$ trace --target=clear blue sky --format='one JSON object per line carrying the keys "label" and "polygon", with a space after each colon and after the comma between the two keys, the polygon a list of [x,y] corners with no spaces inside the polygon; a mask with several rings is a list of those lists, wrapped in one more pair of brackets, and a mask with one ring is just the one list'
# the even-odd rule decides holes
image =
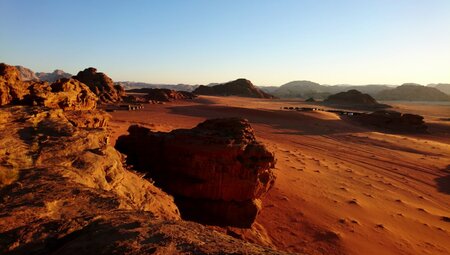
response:
{"label": "clear blue sky", "polygon": [[359,84],[378,83],[397,84],[405,82],[431,83],[440,82],[450,82],[450,0],[229,0],[131,0],[109,1],[91,0],[0,0],[0,62],[29,67],[36,71],[51,71],[57,68],[73,73],[92,65],[118,81],[125,80],[158,83],[179,83],[202,84],[227,81],[242,77],[248,78],[258,85],[279,85],[294,80],[310,80],[326,84]]}

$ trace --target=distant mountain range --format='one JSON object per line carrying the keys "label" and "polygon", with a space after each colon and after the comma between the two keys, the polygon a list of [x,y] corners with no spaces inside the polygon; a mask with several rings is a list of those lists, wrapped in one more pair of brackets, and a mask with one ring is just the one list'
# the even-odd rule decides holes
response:
{"label": "distant mountain range", "polygon": [[[280,98],[302,98],[325,99],[334,94],[354,89],[371,96],[378,100],[426,101],[450,101],[450,84],[441,83],[424,86],[417,84],[404,84],[400,86],[381,84],[357,85],[323,85],[309,81],[301,80],[287,83],[279,87],[275,86],[255,86],[265,93],[273,95]],[[54,82],[61,78],[70,78],[72,75],[61,70],[56,70],[52,73],[36,72],[22,66],[16,66],[20,72],[21,78],[26,81],[32,80]],[[155,84],[139,82],[125,82],[115,82],[115,85],[122,85],[126,90],[144,88],[160,88],[192,92],[202,85],[176,84]],[[225,83],[211,83],[205,86],[209,87]]]}
{"label": "distant mountain range", "polygon": [[449,95],[450,95],[450,84],[438,83],[440,84],[430,84],[427,86],[432,87],[433,87]]}
{"label": "distant mountain range", "polygon": [[360,85],[323,85],[309,81],[293,81],[278,87],[259,87],[264,91],[280,98],[303,98],[326,99],[331,95],[350,90],[356,90],[369,95],[378,100],[391,100],[414,101],[450,101],[450,84],[429,84],[428,86],[424,86],[417,84],[404,84],[400,86],[380,84]]}
{"label": "distant mountain range", "polygon": [[21,66],[15,66],[18,68],[21,79],[25,81],[41,81],[54,82],[62,78],[69,78],[73,76],[73,75],[57,69],[51,73],[41,72],[35,72],[28,68]]}
{"label": "distant mountain range", "polygon": [[450,96],[441,91],[434,87],[418,85],[419,84],[414,84],[408,83],[410,84],[404,84],[395,88],[390,89],[379,92],[375,97],[379,100],[383,100],[387,101],[391,100],[414,101],[450,101]]}
{"label": "distant mountain range", "polygon": [[[384,85],[322,85],[314,82],[308,81],[293,81],[279,87],[275,90],[271,87],[272,92],[271,93],[276,96],[282,98],[307,98],[324,99],[331,95],[336,93],[343,92],[353,89],[357,90],[363,93],[373,96],[383,90],[388,89],[395,87],[396,86]],[[266,88],[262,87],[263,91]]]}
{"label": "distant mountain range", "polygon": [[115,82],[115,85],[120,85],[125,88],[125,90],[139,89],[142,88],[153,88],[168,89],[180,91],[184,91],[191,92],[195,90],[196,88],[200,86],[200,85],[177,84],[155,84],[139,82],[131,82],[125,81],[123,82]]}

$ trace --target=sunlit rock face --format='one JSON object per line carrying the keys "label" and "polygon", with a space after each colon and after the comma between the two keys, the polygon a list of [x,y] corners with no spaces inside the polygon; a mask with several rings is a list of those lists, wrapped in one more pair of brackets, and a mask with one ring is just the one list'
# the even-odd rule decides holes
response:
{"label": "sunlit rock face", "polygon": [[50,85],[47,83],[37,83],[29,87],[30,93],[26,98],[28,102],[33,105],[40,105],[51,108],[59,108],[65,110],[92,110],[96,108],[98,98],[86,85],[74,79],[67,79],[63,78]]}
{"label": "sunlit rock face", "polygon": [[26,95],[29,93],[28,88],[31,83],[23,81],[21,79],[20,73],[17,67],[11,66],[0,62],[0,106],[21,101],[24,97]]}
{"label": "sunlit rock face", "polygon": [[97,69],[91,67],[81,71],[75,76],[73,78],[78,80],[88,86],[92,92],[97,95],[101,103],[113,103],[121,101],[121,97],[124,93],[123,89],[115,87],[112,79],[105,74],[97,71]]}
{"label": "sunlit rock face", "polygon": [[108,144],[108,130],[85,122],[83,113],[99,117],[103,114],[97,110],[76,111],[25,106],[0,107],[0,254],[137,254],[283,254],[268,248],[248,243],[217,232],[197,223],[182,221],[177,207],[171,197],[140,175],[123,167],[123,155]]}
{"label": "sunlit rock face", "polygon": [[154,132],[146,128],[138,126],[130,126],[128,135],[119,137],[115,147],[127,156],[127,162],[140,171],[144,172],[155,181],[157,186],[174,196],[183,218],[209,224],[228,226],[249,227],[254,221],[261,207],[260,197],[266,193],[274,184],[275,179],[272,169],[275,163],[274,155],[266,149],[264,145],[257,141],[247,120],[237,118],[217,119],[208,120],[191,129],[178,129],[168,133]]}

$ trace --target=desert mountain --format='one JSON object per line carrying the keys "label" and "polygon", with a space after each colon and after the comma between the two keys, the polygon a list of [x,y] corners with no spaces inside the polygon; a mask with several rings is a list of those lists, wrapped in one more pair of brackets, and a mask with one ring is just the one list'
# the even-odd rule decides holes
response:
{"label": "desert mountain", "polygon": [[440,83],[438,84],[430,84],[427,86],[432,87],[433,87],[449,95],[450,95],[450,84]]}
{"label": "desert mountain", "polygon": [[273,98],[275,97],[264,92],[260,89],[254,86],[249,80],[245,79],[237,79],[237,80],[222,84],[211,86],[204,86],[202,85],[193,91],[194,94],[205,95],[228,96],[239,96],[243,97],[264,98]]}
{"label": "desert mountain", "polygon": [[23,81],[39,81],[39,77],[37,76],[35,72],[28,68],[19,65],[14,67],[18,68],[17,69],[19,73],[20,79]]}
{"label": "desert mountain", "polygon": [[61,78],[71,78],[72,76],[71,74],[67,73],[62,70],[56,70],[51,73],[41,72],[35,72],[32,70],[28,68],[21,66],[16,66],[19,72],[21,80],[24,81],[41,81],[54,82]]}
{"label": "desert mountain", "polygon": [[346,107],[359,108],[363,109],[364,108],[386,108],[387,105],[380,104],[371,96],[367,94],[364,94],[357,90],[353,89],[345,92],[341,92],[330,96],[324,100],[324,104],[336,106]]}
{"label": "desert mountain", "polygon": [[41,81],[54,82],[62,78],[71,78],[72,76],[72,74],[67,73],[62,70],[56,69],[58,70],[55,70],[51,73],[41,72],[37,72],[36,75],[39,79]]}
{"label": "desert mountain", "polygon": [[408,83],[410,84],[404,84],[400,86],[395,88],[382,91],[376,95],[375,99],[382,100],[391,100],[414,101],[450,101],[450,96],[444,93],[436,88],[424,86],[416,84]]}

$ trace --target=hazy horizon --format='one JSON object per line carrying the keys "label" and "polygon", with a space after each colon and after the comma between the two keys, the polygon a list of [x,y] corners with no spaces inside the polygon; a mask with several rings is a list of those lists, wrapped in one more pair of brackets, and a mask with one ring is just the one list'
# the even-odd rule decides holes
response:
{"label": "hazy horizon", "polygon": [[294,80],[307,80],[323,84],[349,84],[353,85],[380,84],[398,85],[411,82],[426,85],[432,83],[450,83],[450,26],[444,24],[450,24],[450,1],[440,0],[429,1],[409,0],[387,1],[328,0],[320,1],[205,1],[135,1],[131,2],[115,1],[0,1],[0,21],[7,25],[0,27],[0,62],[28,67],[34,71],[51,72],[57,68],[73,74],[91,65],[117,81],[130,81],[163,84],[207,84],[213,82],[222,82],[244,77],[261,86],[278,86]]}

